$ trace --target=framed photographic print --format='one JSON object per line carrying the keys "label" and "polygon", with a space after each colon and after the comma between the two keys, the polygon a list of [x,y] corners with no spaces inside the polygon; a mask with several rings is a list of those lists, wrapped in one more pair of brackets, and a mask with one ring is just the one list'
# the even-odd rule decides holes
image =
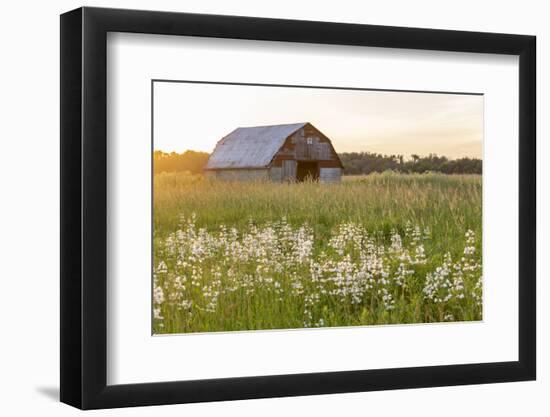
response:
{"label": "framed photographic print", "polygon": [[533,380],[536,374],[535,259],[535,37],[529,36],[226,16],[92,8],[83,8],[61,15],[61,401],[85,409]]}

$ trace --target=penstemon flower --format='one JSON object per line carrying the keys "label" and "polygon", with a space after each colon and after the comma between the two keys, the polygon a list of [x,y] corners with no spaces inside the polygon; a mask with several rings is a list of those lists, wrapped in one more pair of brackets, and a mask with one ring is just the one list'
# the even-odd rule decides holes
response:
{"label": "penstemon flower", "polygon": [[476,249],[476,235],[471,229],[465,232],[464,249],[454,261],[448,252],[439,263],[435,264],[429,252],[433,231],[410,223],[406,223],[403,234],[394,229],[386,237],[378,231],[367,231],[362,225],[351,222],[344,222],[333,229],[329,241],[318,246],[313,229],[306,223],[294,228],[286,218],[260,225],[251,220],[243,230],[223,225],[213,232],[197,226],[197,216],[182,217],[180,228],[159,242],[159,256],[154,269],[153,316],[157,323],[162,323],[175,312],[190,320],[207,315],[216,315],[223,317],[240,308],[254,309],[257,303],[270,304],[284,303],[289,299],[301,306],[299,319],[304,327],[324,327],[330,319],[330,312],[336,308],[366,318],[378,308],[386,314],[396,314],[405,299],[410,299],[414,290],[426,304],[421,308],[438,310],[439,320],[454,321],[460,312],[455,306],[467,297],[481,310],[482,301],[482,283],[480,259]]}

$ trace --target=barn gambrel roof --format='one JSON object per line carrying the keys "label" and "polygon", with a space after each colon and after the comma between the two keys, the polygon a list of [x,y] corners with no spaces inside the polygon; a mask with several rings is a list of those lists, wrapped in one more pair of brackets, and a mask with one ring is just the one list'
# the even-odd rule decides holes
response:
{"label": "barn gambrel roof", "polygon": [[266,168],[270,163],[275,155],[283,145],[288,137],[306,125],[307,121],[303,123],[286,124],[267,126],[245,127],[238,128],[220,140],[217,144],[209,159],[205,169],[223,169]]}

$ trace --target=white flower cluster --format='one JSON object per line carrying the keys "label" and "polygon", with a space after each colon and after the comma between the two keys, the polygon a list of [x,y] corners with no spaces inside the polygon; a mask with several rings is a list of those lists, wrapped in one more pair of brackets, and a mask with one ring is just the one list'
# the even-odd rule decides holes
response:
{"label": "white flower cluster", "polygon": [[465,280],[467,276],[474,277],[479,274],[476,280],[476,286],[472,289],[471,293],[477,304],[481,306],[481,266],[475,258],[475,235],[473,231],[469,230],[465,233],[466,243],[464,254],[459,261],[453,263],[450,253],[446,253],[442,264],[435,269],[435,271],[427,274],[423,291],[425,298],[437,304],[446,303],[453,299],[462,299],[466,296],[465,291]]}
{"label": "white flower cluster", "polygon": [[[327,324],[327,311],[336,304],[365,314],[380,309],[389,313],[395,309],[396,298],[405,296],[414,287],[422,291],[426,301],[438,304],[449,302],[452,298],[461,299],[466,296],[464,278],[466,274],[480,275],[480,267],[475,258],[475,234],[471,231],[466,232],[466,246],[462,260],[453,263],[450,254],[445,255],[443,263],[434,270],[426,273],[427,263],[424,242],[430,239],[430,230],[407,224],[403,234],[393,231],[389,237],[389,245],[380,233],[370,234],[363,226],[350,222],[341,224],[333,232],[325,250],[317,248],[313,230],[306,224],[293,228],[285,218],[259,226],[250,221],[245,231],[222,226],[215,232],[197,227],[195,215],[182,219],[181,228],[163,240],[155,242],[158,247],[154,277],[153,303],[155,320],[161,324],[166,318],[166,313],[175,310],[191,319],[194,314],[213,314],[217,312],[221,302],[237,295],[250,300],[258,293],[269,294],[270,303],[284,302],[286,297],[298,299],[303,307],[303,327],[321,327]],[[479,287],[472,290],[474,299],[481,305],[481,278],[478,277]],[[240,307],[233,302],[225,302],[234,310]],[[448,313],[445,319],[453,316]]]}

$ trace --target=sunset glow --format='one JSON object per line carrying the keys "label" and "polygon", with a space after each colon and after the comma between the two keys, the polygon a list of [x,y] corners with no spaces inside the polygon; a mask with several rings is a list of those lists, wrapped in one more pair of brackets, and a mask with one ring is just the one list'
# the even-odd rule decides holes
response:
{"label": "sunset glow", "polygon": [[386,154],[401,154],[408,157],[412,154],[426,155],[433,153],[453,158],[468,157],[481,158],[483,137],[483,95],[421,93],[357,90],[202,84],[156,82],[154,88],[154,149],[167,152],[191,150],[211,152],[218,140],[238,127],[306,122],[310,122],[329,137],[338,152],[376,152]]}

